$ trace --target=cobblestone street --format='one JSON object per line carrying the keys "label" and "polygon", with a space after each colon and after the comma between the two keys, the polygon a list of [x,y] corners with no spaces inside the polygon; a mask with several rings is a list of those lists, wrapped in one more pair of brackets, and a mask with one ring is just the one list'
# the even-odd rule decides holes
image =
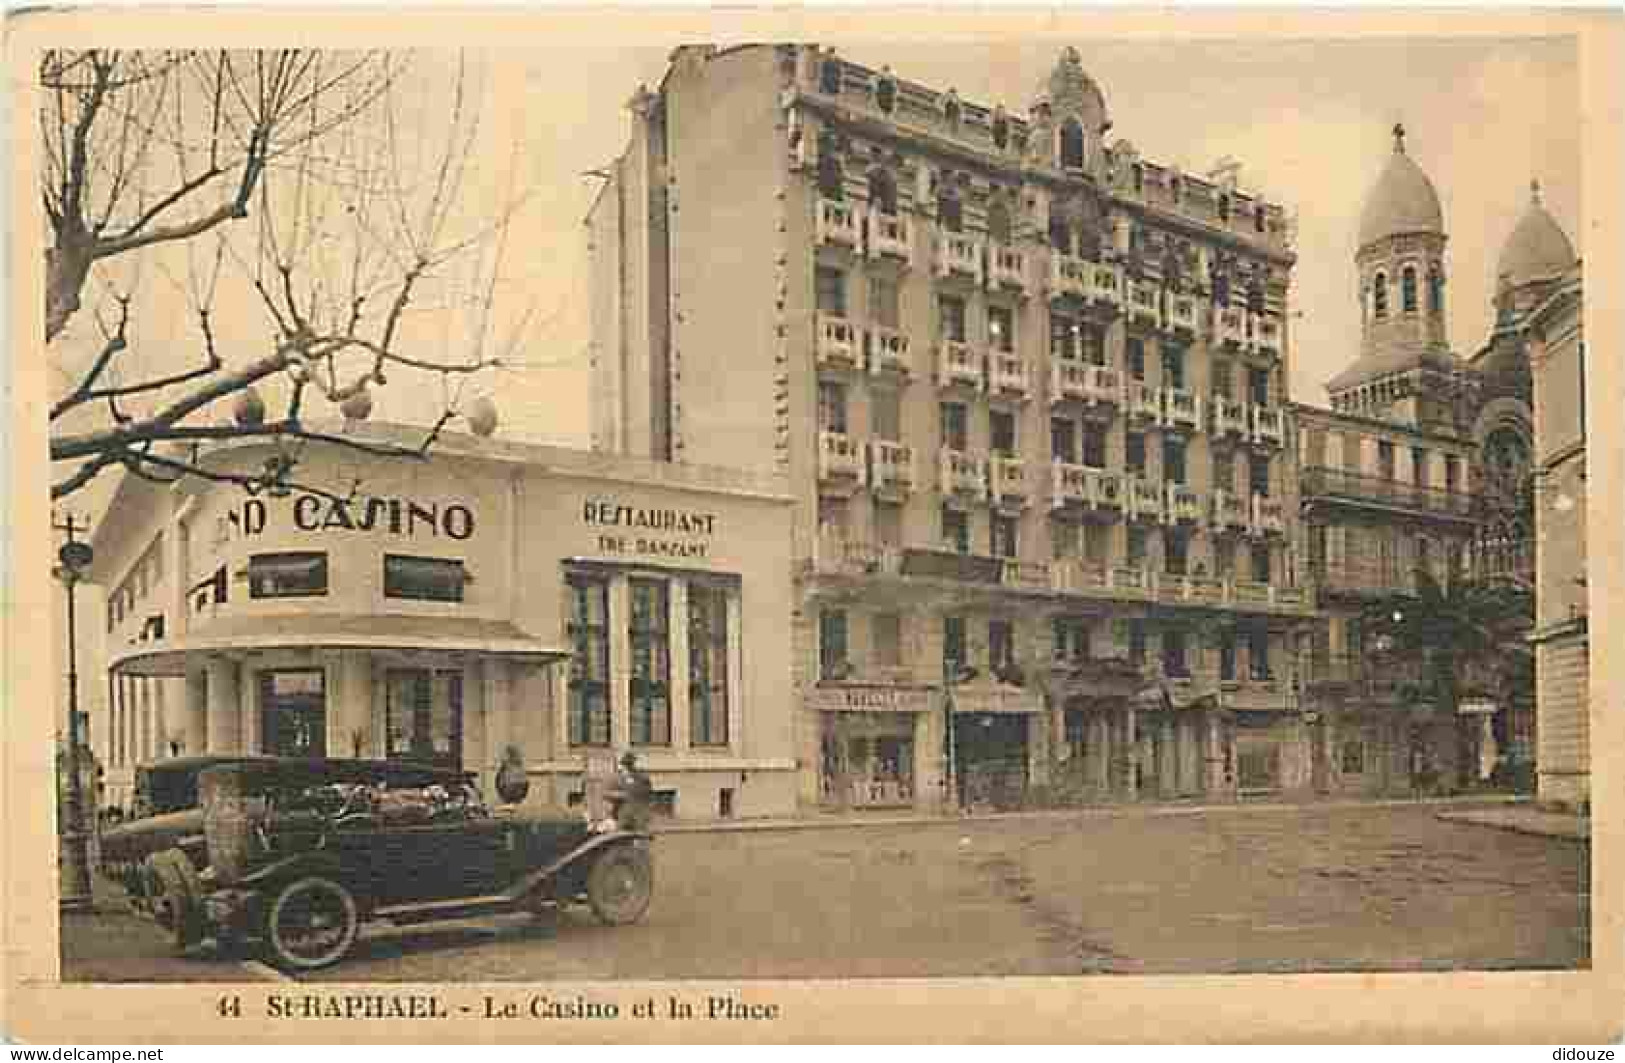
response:
{"label": "cobblestone street", "polygon": [[[518,916],[414,928],[372,928],[347,961],[314,977],[334,981],[521,981],[690,978],[714,979],[1339,971],[1576,967],[1588,963],[1589,853],[1587,843],[1440,820],[1431,805],[1368,807],[1125,808],[1042,818],[975,819],[924,825],[670,834],[658,838],[656,900],[643,924],[615,929],[600,928],[586,911],[567,911],[555,927]],[[206,948],[191,958],[166,960],[156,977],[239,980],[241,966],[212,958]],[[107,960],[76,959],[71,940],[65,948],[65,977],[116,978]],[[118,936],[119,948],[166,956],[164,936],[156,928]]]}

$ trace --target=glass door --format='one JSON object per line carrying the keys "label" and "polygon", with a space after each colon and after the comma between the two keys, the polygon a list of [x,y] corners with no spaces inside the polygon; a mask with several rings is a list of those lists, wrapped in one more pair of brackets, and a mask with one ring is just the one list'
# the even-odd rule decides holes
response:
{"label": "glass door", "polygon": [[260,672],[261,748],[264,753],[275,756],[322,757],[326,755],[325,734],[325,675],[321,669]]}

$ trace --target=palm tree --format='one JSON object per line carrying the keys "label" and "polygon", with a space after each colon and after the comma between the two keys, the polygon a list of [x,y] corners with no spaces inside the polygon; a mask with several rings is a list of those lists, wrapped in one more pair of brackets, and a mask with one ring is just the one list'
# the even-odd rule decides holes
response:
{"label": "palm tree", "polygon": [[[1362,630],[1389,648],[1396,657],[1420,662],[1420,680],[1407,693],[1409,702],[1430,702],[1453,720],[1464,700],[1487,698],[1508,709],[1494,717],[1495,737],[1504,748],[1509,739],[1508,723],[1513,703],[1533,689],[1533,650],[1525,640],[1535,615],[1532,589],[1511,580],[1453,580],[1442,586],[1426,569],[1416,570],[1416,594],[1393,594],[1370,602],[1362,612]],[[1469,778],[1466,759],[1469,738],[1466,730],[1457,726],[1458,760],[1462,780]]]}

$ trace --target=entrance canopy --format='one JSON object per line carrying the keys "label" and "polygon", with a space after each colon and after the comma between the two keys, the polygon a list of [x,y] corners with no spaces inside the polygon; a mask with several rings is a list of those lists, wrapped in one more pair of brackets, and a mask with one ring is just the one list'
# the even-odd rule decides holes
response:
{"label": "entrance canopy", "polygon": [[110,671],[120,676],[183,677],[189,666],[200,666],[206,656],[256,650],[305,649],[396,651],[430,651],[487,655],[541,664],[569,658],[570,650],[550,646],[507,621],[460,617],[425,617],[306,613],[295,616],[236,617],[207,623],[198,634],[151,644],[138,644],[112,656]]}

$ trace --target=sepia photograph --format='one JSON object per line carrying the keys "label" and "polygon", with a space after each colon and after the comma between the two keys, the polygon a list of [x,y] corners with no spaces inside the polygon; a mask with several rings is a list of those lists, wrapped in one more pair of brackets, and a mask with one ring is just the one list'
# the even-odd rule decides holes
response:
{"label": "sepia photograph", "polygon": [[355,13],[327,47],[271,48],[283,37],[52,33],[48,20],[11,53],[14,220],[12,370],[36,401],[9,416],[22,484],[8,510],[50,520],[31,612],[8,606],[7,672],[28,682],[39,788],[36,885],[20,918],[55,923],[43,968],[58,987],[196,986],[188,1020],[204,1029],[226,984],[262,1019],[571,1023],[636,1015],[618,986],[668,985],[643,1019],[709,1023],[708,1038],[769,1037],[800,984],[1041,987],[1056,995],[1214,975],[1234,993],[1266,976],[1536,974],[1582,998],[1619,981],[1621,926],[1594,911],[1592,805],[1619,799],[1606,763],[1590,622],[1618,536],[1588,478],[1588,433],[1619,409],[1617,375],[1588,379],[1587,295],[1596,258],[1617,283],[1617,194],[1589,178],[1598,147],[1618,153],[1618,120],[1587,106],[1584,16],[1493,32],[1415,21],[1383,33],[1127,33],[1053,20],[969,21],[956,36],[738,25],[550,38],[547,12],[526,15],[537,33],[369,39]]}

